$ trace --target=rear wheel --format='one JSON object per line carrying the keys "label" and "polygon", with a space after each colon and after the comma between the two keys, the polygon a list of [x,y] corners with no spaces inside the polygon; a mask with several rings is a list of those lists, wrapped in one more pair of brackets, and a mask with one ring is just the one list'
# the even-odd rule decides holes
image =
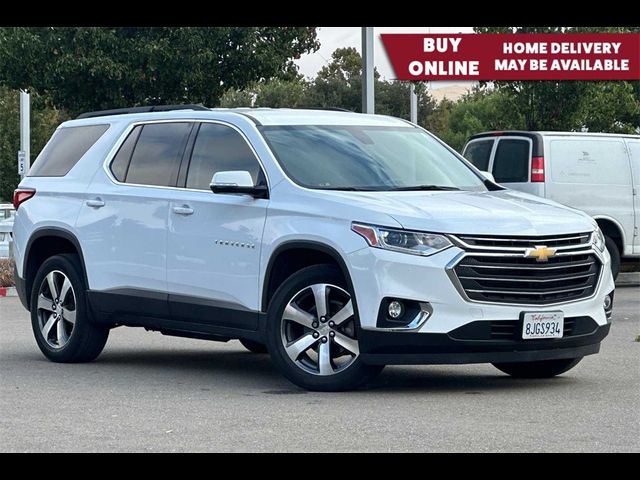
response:
{"label": "rear wheel", "polygon": [[366,365],[361,361],[359,349],[357,312],[343,277],[338,269],[330,265],[318,265],[303,269],[293,275],[278,289],[271,302],[268,313],[267,334],[267,344],[272,360],[285,377],[300,387],[317,391],[341,391],[355,388],[376,376],[384,367]]}
{"label": "rear wheel", "polygon": [[240,339],[240,343],[248,350],[253,353],[260,354],[264,354],[268,352],[266,345],[262,343],[250,340]]}
{"label": "rear wheel", "polygon": [[509,375],[516,378],[550,378],[566,372],[576,366],[582,360],[582,356],[578,358],[553,360],[532,362],[506,363],[493,363],[496,368]]}
{"label": "rear wheel", "polygon": [[108,338],[109,330],[90,323],[86,301],[86,288],[79,259],[76,255],[65,254],[54,256],[46,260],[35,275],[31,297],[31,313],[32,327],[37,344],[44,355],[51,361],[67,363],[78,362],[87,362],[95,359],[102,351]]}
{"label": "rear wheel", "polygon": [[611,268],[614,280],[616,279],[618,275],[620,270],[621,258],[620,252],[616,244],[612,238],[608,236],[605,236],[605,244],[611,258]]}

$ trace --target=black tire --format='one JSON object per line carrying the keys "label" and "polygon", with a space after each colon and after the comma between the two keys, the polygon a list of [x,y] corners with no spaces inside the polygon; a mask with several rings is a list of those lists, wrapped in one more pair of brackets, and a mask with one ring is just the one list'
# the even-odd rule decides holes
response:
{"label": "black tire", "polygon": [[[46,260],[39,269],[35,277],[30,298],[32,327],[37,344],[44,355],[53,362],[66,363],[76,363],[93,361],[101,353],[106,343],[110,329],[97,326],[91,323],[86,298],[86,287],[79,258],[72,254],[55,255]],[[75,321],[67,342],[59,348],[52,347],[44,336],[39,324],[38,303],[41,287],[48,274],[55,271],[61,272],[69,279],[75,299]]]}
{"label": "black tire", "polygon": [[239,339],[240,343],[249,351],[256,354],[264,354],[268,353],[266,345],[262,343],[250,340],[244,339]]}
{"label": "black tire", "polygon": [[582,356],[578,358],[553,360],[532,362],[506,363],[493,363],[494,367],[511,376],[517,378],[550,378],[566,372],[576,366],[582,360]]}
{"label": "black tire", "polygon": [[620,252],[616,244],[612,238],[608,236],[605,236],[605,244],[608,251],[611,257],[611,268],[614,280],[616,279],[620,271],[621,259]]}
{"label": "black tire", "polygon": [[[358,355],[353,360],[345,369],[327,376],[315,375],[300,368],[286,353],[281,334],[284,310],[297,293],[312,285],[319,284],[330,284],[339,287],[345,291],[353,298],[353,293],[349,291],[342,273],[335,267],[331,265],[316,265],[301,270],[291,276],[279,287],[271,301],[268,311],[266,334],[267,340],[267,348],[276,367],[283,375],[293,383],[305,389],[313,391],[344,391],[354,389],[371,380],[381,372],[384,366],[373,366],[364,364]],[[354,306],[354,312],[355,332],[359,331],[358,316]]]}

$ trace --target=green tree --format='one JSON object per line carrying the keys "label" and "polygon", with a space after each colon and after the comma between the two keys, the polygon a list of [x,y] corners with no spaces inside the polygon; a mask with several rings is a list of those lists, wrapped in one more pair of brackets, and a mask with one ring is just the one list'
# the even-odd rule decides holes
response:
{"label": "green tree", "polygon": [[309,107],[322,108],[331,108],[338,107],[357,112],[362,112],[362,60],[360,54],[354,47],[336,49],[332,55],[332,61],[321,69],[307,90],[304,105]]}
{"label": "green tree", "polygon": [[253,81],[275,77],[291,78],[298,70],[292,60],[319,47],[315,27],[88,27],[3,27],[0,33],[0,82],[14,89],[25,88],[32,89],[51,101],[54,106],[68,110],[73,114],[86,110],[146,104],[200,103],[215,107],[226,90],[243,88]]}
{"label": "green tree", "polygon": [[[20,145],[19,134],[19,92],[0,86],[0,201],[7,202],[11,200],[13,192],[19,181],[17,166],[17,154]],[[37,96],[32,94],[31,131],[31,160],[34,160],[61,120],[65,120],[58,111],[44,107],[43,102]]]}
{"label": "green tree", "polygon": [[254,106],[257,107],[283,108],[296,108],[300,107],[304,104],[306,84],[302,78],[296,78],[291,80],[279,79],[275,79],[259,85],[256,92],[256,96]]}

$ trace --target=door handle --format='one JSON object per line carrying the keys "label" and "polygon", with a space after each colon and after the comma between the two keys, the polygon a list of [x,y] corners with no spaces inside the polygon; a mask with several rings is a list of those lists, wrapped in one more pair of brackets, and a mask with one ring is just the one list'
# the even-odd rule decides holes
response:
{"label": "door handle", "polygon": [[173,207],[173,212],[176,214],[186,216],[192,215],[195,212],[192,208],[187,205],[183,205],[178,207]]}
{"label": "door handle", "polygon": [[105,202],[100,198],[96,198],[94,199],[88,200],[86,201],[86,205],[93,208],[100,208],[105,206]]}

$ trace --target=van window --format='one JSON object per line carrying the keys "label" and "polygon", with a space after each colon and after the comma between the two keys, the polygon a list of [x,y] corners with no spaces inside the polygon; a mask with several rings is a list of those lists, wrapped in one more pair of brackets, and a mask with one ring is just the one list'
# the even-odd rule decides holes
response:
{"label": "van window", "polygon": [[609,185],[630,185],[630,165],[623,141],[604,137],[600,139],[590,139],[582,137],[574,139],[559,139],[550,141],[550,163],[551,179],[557,183],[580,184],[588,184],[597,185],[605,183]]}
{"label": "van window", "polygon": [[34,162],[33,166],[29,171],[28,176],[36,177],[45,176],[65,176],[108,129],[110,125],[88,125],[90,126],[67,127],[58,129],[41,152]]}
{"label": "van window", "polygon": [[247,171],[251,174],[254,184],[260,184],[267,185],[259,163],[245,139],[233,128],[219,124],[203,123],[200,128],[194,146],[187,177],[186,187],[192,189],[209,190],[210,183],[214,174],[221,171]]}
{"label": "van window", "polygon": [[468,144],[464,152],[464,157],[468,160],[481,171],[488,171],[490,157],[494,142],[494,139],[489,140],[473,141]]}
{"label": "van window", "polygon": [[177,123],[161,123],[144,125],[140,134],[131,158],[130,164],[126,176],[126,183],[161,186],[175,186],[179,167],[188,136],[192,127],[191,123]]}
{"label": "van window", "polygon": [[498,183],[517,183],[529,181],[529,166],[530,142],[526,140],[514,139],[500,139],[497,147],[493,165],[493,175]]}

